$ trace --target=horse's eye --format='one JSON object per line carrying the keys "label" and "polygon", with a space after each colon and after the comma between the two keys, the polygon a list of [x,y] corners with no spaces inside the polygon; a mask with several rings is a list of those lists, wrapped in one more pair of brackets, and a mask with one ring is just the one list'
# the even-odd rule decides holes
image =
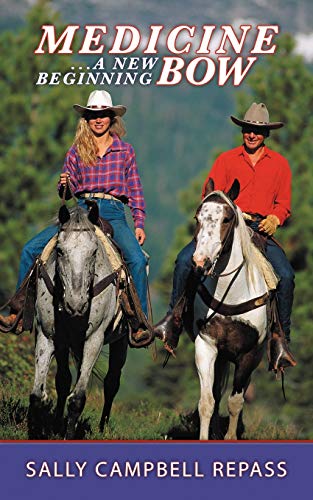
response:
{"label": "horse's eye", "polygon": [[231,218],[227,217],[224,217],[223,222],[223,223],[227,223],[231,221]]}

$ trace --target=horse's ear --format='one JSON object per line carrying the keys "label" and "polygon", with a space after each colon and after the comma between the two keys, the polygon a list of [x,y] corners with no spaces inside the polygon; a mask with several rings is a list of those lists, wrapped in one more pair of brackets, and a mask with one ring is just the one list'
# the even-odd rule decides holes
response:
{"label": "horse's ear", "polygon": [[66,223],[70,218],[70,214],[68,209],[67,209],[66,205],[61,205],[58,216],[59,220],[62,225]]}
{"label": "horse's ear", "polygon": [[204,198],[214,191],[214,180],[210,177],[205,187],[204,194]]}
{"label": "horse's ear", "polygon": [[97,224],[99,217],[99,210],[97,202],[96,202],[93,200],[88,200],[88,203],[87,203],[89,207],[88,218],[93,225]]}
{"label": "horse's ear", "polygon": [[235,179],[229,191],[226,193],[229,198],[233,201],[238,197],[240,190],[240,184],[238,180],[236,179]]}

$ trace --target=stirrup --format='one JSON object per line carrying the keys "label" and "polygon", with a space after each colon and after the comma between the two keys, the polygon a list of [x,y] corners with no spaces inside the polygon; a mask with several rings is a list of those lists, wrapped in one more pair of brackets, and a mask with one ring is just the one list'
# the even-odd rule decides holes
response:
{"label": "stirrup", "polygon": [[6,327],[13,327],[13,326],[16,321],[17,315],[15,314],[10,314],[7,316],[0,315],[0,325]]}
{"label": "stirrup", "polygon": [[139,348],[144,347],[148,347],[153,341],[155,337],[153,333],[148,330],[144,330],[139,328],[136,332],[132,331],[130,331],[129,336],[129,342],[131,347]]}
{"label": "stirrup", "polygon": [[285,368],[290,367],[294,367],[297,363],[288,348],[286,340],[277,333],[273,333],[271,337],[268,342],[268,353],[269,365],[268,370],[273,371],[277,374],[279,372],[283,372]]}
{"label": "stirrup", "polygon": [[17,335],[20,335],[24,330],[23,324],[22,313],[24,311],[20,310],[15,316],[14,321],[10,322],[6,321],[6,319],[9,319],[11,315],[10,315],[6,317],[2,317],[3,319],[0,323],[0,332],[5,333],[13,333]]}
{"label": "stirrup", "polygon": [[170,313],[163,318],[155,325],[154,330],[155,337],[159,338],[163,343],[166,350],[172,354],[173,354],[173,350],[177,347],[180,335],[182,331],[182,323],[181,319],[176,316],[172,313]]}

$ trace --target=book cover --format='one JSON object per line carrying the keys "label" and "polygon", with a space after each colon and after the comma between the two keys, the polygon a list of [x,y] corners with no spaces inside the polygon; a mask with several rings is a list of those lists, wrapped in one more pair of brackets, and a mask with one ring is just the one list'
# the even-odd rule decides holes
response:
{"label": "book cover", "polygon": [[[245,402],[241,440],[198,442],[199,426],[194,413],[199,399],[199,380],[194,364],[194,345],[184,333],[180,339],[177,356],[162,367],[165,352],[160,341],[148,349],[129,349],[109,425],[101,433],[98,428],[103,399],[101,382],[108,364],[108,355],[101,356],[90,382],[85,408],[73,441],[63,441],[62,432],[54,432],[52,419],[56,398],[53,376],[57,367],[52,363],[47,387],[49,395],[41,435],[29,434],[28,404],[34,376],[34,333],[25,332],[18,336],[1,332],[0,450],[2,461],[1,477],[5,493],[15,499],[31,494],[34,498],[94,494],[133,495],[140,498],[178,495],[206,497],[210,492],[220,495],[233,494],[243,497],[285,494],[290,499],[301,488],[310,488],[309,466],[312,455],[312,348],[310,340],[311,309],[312,225],[311,218],[313,179],[311,165],[312,50],[312,9],[309,3],[255,1],[250,5],[233,2],[154,2],[79,2],[39,0],[35,2],[4,2],[0,25],[2,109],[1,158],[1,270],[0,302],[4,303],[14,294],[22,249],[27,242],[52,222],[60,206],[57,185],[65,156],[73,142],[79,117],[72,105],[86,107],[91,91],[104,90],[111,94],[113,106],[125,106],[126,142],[134,147],[146,204],[145,241],[143,248],[149,255],[149,278],[154,324],[168,311],[176,255],[193,238],[195,213],[200,203],[203,184],[217,156],[242,144],[241,129],[230,119],[230,115],[242,120],[252,102],[267,104],[271,122],[284,122],[284,128],[272,131],[265,144],[288,160],[292,174],[292,212],[276,234],[296,274],[290,346],[298,365],[284,371],[285,402],[280,380],[267,370],[266,354],[253,374]],[[135,232],[131,210],[126,211],[130,230]],[[261,192],[269,184],[263,179],[255,192]],[[221,411],[227,414],[227,393]],[[75,378],[74,363],[69,366]]]}

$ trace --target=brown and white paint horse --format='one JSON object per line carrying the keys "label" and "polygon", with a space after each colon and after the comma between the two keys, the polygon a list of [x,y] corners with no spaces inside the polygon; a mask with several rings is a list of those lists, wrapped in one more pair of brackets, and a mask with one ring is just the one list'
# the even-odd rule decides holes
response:
{"label": "brown and white paint horse", "polygon": [[[261,361],[267,334],[267,313],[265,301],[249,312],[237,313],[236,305],[251,303],[251,299],[258,299],[267,295],[267,288],[260,265],[256,258],[256,250],[251,241],[251,231],[246,227],[241,210],[232,203],[239,194],[240,184],[236,179],[229,192],[214,191],[214,182],[210,180],[205,197],[196,214],[198,226],[196,249],[193,257],[195,264],[208,276],[198,289],[194,304],[193,333],[195,337],[195,359],[200,381],[201,394],[198,407],[200,418],[200,440],[208,439],[209,426],[217,423],[219,406],[222,395],[222,388],[230,362],[234,363],[235,367],[232,392],[228,399],[229,425],[225,438],[229,440],[237,439],[237,426],[239,416],[243,408],[245,391],[249,384],[251,374]],[[216,304],[222,304],[234,313],[223,315]],[[218,430],[213,431],[213,437],[219,437]]]}

